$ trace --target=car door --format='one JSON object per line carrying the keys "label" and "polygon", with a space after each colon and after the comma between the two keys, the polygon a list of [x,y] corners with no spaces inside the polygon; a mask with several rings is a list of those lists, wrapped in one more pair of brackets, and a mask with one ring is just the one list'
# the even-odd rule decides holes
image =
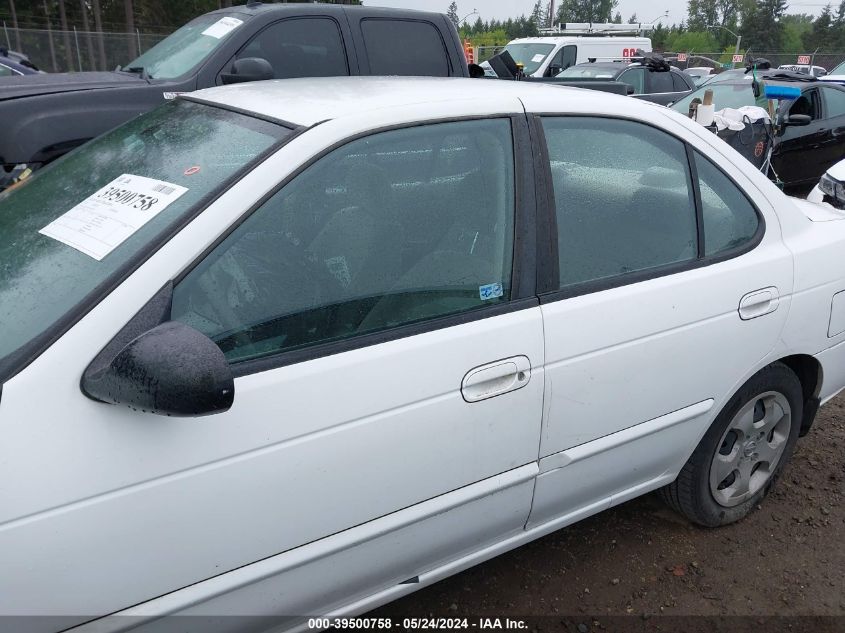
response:
{"label": "car door", "polygon": [[[298,137],[235,185],[29,366],[2,387],[3,470],[15,482],[3,488],[4,523],[0,527],[0,613],[67,615],[76,621],[113,612],[167,594],[167,613],[179,602],[196,606],[196,583],[216,577],[204,595],[226,600],[236,589],[242,593],[218,613],[316,614],[397,585],[415,574],[523,530],[533,491],[543,401],[543,333],[534,280],[530,161],[514,160],[514,137],[523,148],[526,131],[523,115],[400,127],[348,139],[350,121],[328,122]],[[114,323],[144,288],[156,287],[173,278],[125,327],[137,332],[162,318],[183,322],[215,340],[234,372],[234,403],[229,411],[197,419],[169,418],[91,400],[79,390],[80,375],[110,339]],[[269,179],[278,181],[293,170],[293,175],[252,204]],[[241,218],[228,228],[212,224],[220,217]],[[304,166],[301,157],[314,155],[316,142],[324,152]],[[260,560],[261,571],[247,571]]]}
{"label": "car door", "polygon": [[539,124],[547,144],[553,195],[551,237],[541,297],[546,337],[546,393],[540,467],[530,525],[587,509],[597,510],[672,480],[723,403],[776,344],[786,316],[792,285],[792,257],[781,241],[773,210],[754,203],[717,164],[724,159],[687,148],[683,141],[653,125],[611,116],[578,116],[544,116]]}
{"label": "car door", "polygon": [[822,97],[823,114],[827,129],[827,135],[819,151],[819,155],[822,171],[826,171],[845,156],[845,89],[833,86],[822,86],[820,90]]}
{"label": "car door", "polygon": [[334,16],[302,16],[276,21],[263,28],[242,47],[217,75],[216,84],[221,86],[223,74],[231,72],[231,65],[235,60],[245,58],[261,58],[269,62],[274,71],[276,79],[306,77],[349,76],[350,66],[344,41],[349,36],[345,33],[346,27],[333,17]]}
{"label": "car door", "polygon": [[788,185],[810,184],[818,180],[824,171],[818,149],[822,148],[828,133],[827,124],[822,118],[819,90],[815,89],[803,90],[801,97],[782,106],[784,116],[799,114],[811,116],[811,122],[805,126],[786,126],[776,140],[775,150],[772,160],[772,166],[780,178]]}

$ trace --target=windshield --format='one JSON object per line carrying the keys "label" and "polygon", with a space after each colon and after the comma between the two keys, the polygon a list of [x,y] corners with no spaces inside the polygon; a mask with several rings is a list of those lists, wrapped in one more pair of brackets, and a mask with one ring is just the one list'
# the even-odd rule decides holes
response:
{"label": "windshield", "polygon": [[510,54],[516,63],[523,65],[525,74],[530,75],[537,71],[549,54],[554,49],[554,45],[550,44],[520,43],[511,43],[506,46],[504,50]]}
{"label": "windshield", "polygon": [[179,99],[166,104],[85,145],[40,172],[17,188],[0,195],[0,383],[37,341],[77,306],[85,305],[100,286],[145,249],[175,223],[203,205],[237,175],[240,170],[291,133],[287,128],[218,108]]}
{"label": "windshield", "polygon": [[[712,90],[714,107],[717,111],[727,107],[736,109],[746,106],[757,106],[750,80],[746,83],[739,84],[731,83],[717,83],[711,82],[699,88],[673,104],[671,108],[687,115],[690,102],[696,98],[702,101],[706,90]],[[778,100],[774,100],[776,105]]]}
{"label": "windshield", "polygon": [[242,25],[247,16],[243,14],[216,14],[202,16],[188,23],[123,68],[127,71],[145,71],[150,78],[171,79],[182,76],[206,59],[234,31]]}
{"label": "windshield", "polygon": [[833,75],[841,75],[845,74],[845,62],[843,62],[830,71],[828,74]]}
{"label": "windshield", "polygon": [[611,68],[604,68],[592,66],[572,66],[562,71],[556,76],[561,78],[582,79],[605,79],[612,80],[619,71]]}

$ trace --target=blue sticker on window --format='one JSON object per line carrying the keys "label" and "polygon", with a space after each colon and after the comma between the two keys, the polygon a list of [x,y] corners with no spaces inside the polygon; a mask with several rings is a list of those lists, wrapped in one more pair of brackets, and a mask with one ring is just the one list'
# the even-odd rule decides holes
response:
{"label": "blue sticker on window", "polygon": [[479,291],[481,300],[488,300],[498,298],[503,296],[503,289],[501,283],[494,283],[485,285],[479,287]]}

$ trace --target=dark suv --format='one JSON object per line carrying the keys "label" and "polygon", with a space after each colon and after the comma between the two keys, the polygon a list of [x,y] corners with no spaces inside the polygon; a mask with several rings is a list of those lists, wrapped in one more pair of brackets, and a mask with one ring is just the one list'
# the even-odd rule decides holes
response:
{"label": "dark suv", "polygon": [[191,21],[151,49],[116,71],[50,74],[0,79],[0,120],[7,122],[0,129],[0,189],[23,170],[23,163],[35,169],[92,138],[180,94],[227,83],[278,78],[360,75],[415,75],[449,77],[468,77],[468,69],[457,30],[444,14],[405,10],[322,4],[265,4],[250,2],[246,5],[210,12]]}
{"label": "dark suv", "polygon": [[665,65],[654,65],[637,62],[631,63],[620,61],[598,61],[579,64],[569,67],[556,76],[561,79],[585,81],[589,80],[604,81],[613,81],[627,84],[633,87],[633,96],[645,100],[667,105],[689,94],[696,86],[693,78],[679,69]]}

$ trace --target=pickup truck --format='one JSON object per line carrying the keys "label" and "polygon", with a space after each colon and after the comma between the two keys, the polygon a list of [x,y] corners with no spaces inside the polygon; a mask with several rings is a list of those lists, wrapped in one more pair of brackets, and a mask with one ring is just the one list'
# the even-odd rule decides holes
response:
{"label": "pickup truck", "polygon": [[357,75],[394,75],[468,77],[468,69],[458,33],[445,15],[411,10],[316,4],[265,4],[253,1],[244,6],[221,9],[198,17],[131,62],[111,72],[89,72],[0,78],[0,120],[15,124],[0,126],[0,189],[76,147],[179,94],[228,83],[279,78]]}

